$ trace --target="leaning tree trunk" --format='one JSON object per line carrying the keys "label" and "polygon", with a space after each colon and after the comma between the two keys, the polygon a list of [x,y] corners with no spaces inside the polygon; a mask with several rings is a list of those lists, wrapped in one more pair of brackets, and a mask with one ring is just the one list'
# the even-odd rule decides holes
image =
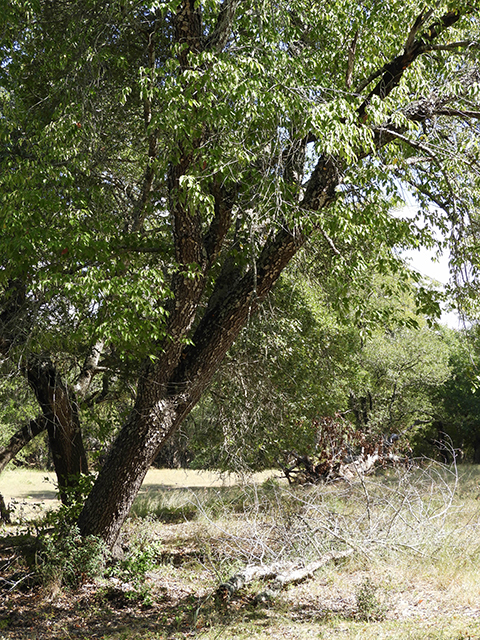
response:
{"label": "leaning tree trunk", "polygon": [[[286,221],[276,235],[272,232],[264,240],[263,250],[244,276],[239,278],[234,265],[229,265],[227,256],[204,314],[192,336],[191,331],[204,298],[209,272],[219,257],[234,216],[236,186],[229,192],[222,174],[212,178],[213,219],[208,228],[185,191],[185,176],[197,175],[198,169],[195,151],[208,144],[209,128],[194,129],[190,140],[179,137],[168,175],[168,201],[176,263],[179,268],[172,284],[172,305],[168,308],[167,339],[158,347],[156,362],[147,364],[140,379],[134,409],[114,444],[80,515],[79,524],[81,533],[101,536],[108,545],[113,546],[148,469],[162,446],[194,406],[209,383],[228,349],[232,345],[251,313],[270,291],[284,268],[306,240],[298,230],[289,229]],[[292,211],[318,212],[333,202],[343,161],[326,154],[321,155],[307,182],[303,183],[306,144],[317,139],[302,132],[284,152],[284,180],[292,186]],[[179,73],[186,71],[196,55],[202,51],[221,52],[232,33],[234,15],[240,0],[224,0],[216,25],[205,39],[199,5],[193,0],[181,0],[172,18],[172,44],[178,44]],[[379,72],[380,80],[358,110],[358,126],[366,121],[369,103],[375,95],[384,100],[399,83],[405,70],[425,51],[424,40],[416,37],[418,28],[409,35],[404,53]],[[133,230],[140,231],[153,184],[152,162],[157,152],[155,129],[151,127],[152,103],[148,96],[144,100],[145,125],[149,136],[148,166]],[[380,148],[395,137],[394,132],[386,133],[383,128],[374,136],[373,145]],[[148,42],[152,77],[155,69],[154,37]],[[440,24],[445,29],[459,18],[455,12]],[[371,155],[371,149],[358,148],[358,159]],[[441,31],[439,26],[429,35],[432,40]],[[324,234],[332,249],[338,251],[325,232]]]}
{"label": "leaning tree trunk", "polygon": [[[113,445],[83,509],[78,522],[82,535],[100,536],[110,548],[114,547],[121,529],[148,470],[160,450],[198,401],[217,370],[223,358],[258,305],[271,290],[285,267],[306,241],[306,237],[297,229],[282,228],[268,239],[254,266],[240,278],[235,267],[226,260],[203,316],[191,337],[191,345],[185,346],[205,289],[208,271],[217,257],[230,224],[232,205],[228,194],[224,194],[216,209],[216,214],[208,232],[204,236],[199,220],[183,207],[179,199],[172,198],[173,233],[177,263],[186,267],[175,276],[173,285],[174,299],[169,311],[168,337],[160,347],[155,363],[148,362],[139,380],[137,398],[132,412]],[[305,189],[300,208],[320,210],[333,201],[339,180],[339,162],[326,155],[320,158]],[[170,189],[173,195],[178,190],[182,173],[185,169],[181,163],[170,170]],[[200,267],[195,279],[184,275],[193,263]]]}
{"label": "leaning tree trunk", "polygon": [[[303,235],[281,230],[259,258],[256,277],[249,271],[226,296],[208,310],[195,331],[191,346],[183,347],[175,357],[176,364],[172,368],[172,359],[179,344],[173,341],[154,364],[147,366],[139,383],[137,398],[133,411],[112,447],[80,516],[79,526],[83,535],[93,534],[102,538],[110,548],[114,546],[121,528],[148,470],[161,447],[176,430],[197,402],[208,385],[226,353],[247,321],[249,315],[270,290],[287,263],[305,241]],[[182,308],[177,308],[179,317],[185,317]]]}
{"label": "leaning tree trunk", "polygon": [[68,503],[70,499],[69,491],[75,488],[80,474],[88,473],[88,465],[81,432],[77,406],[75,398],[68,390],[50,359],[36,356],[29,359],[27,366],[27,379],[34,392],[42,410],[46,423],[52,456],[62,502]]}

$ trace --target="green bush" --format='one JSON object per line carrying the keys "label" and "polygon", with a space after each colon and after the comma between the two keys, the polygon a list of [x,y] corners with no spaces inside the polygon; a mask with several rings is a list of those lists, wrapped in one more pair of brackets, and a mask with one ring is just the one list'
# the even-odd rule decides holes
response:
{"label": "green bush", "polygon": [[55,584],[76,588],[82,583],[103,573],[107,555],[107,550],[103,541],[95,536],[82,537],[77,526],[65,525],[52,534],[47,534],[42,538],[41,550],[37,555],[37,571],[43,585],[48,586]]}

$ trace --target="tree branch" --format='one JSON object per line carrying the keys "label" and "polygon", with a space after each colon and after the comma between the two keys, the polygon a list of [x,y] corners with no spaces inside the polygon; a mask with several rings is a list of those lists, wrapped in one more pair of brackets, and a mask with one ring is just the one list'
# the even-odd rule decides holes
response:
{"label": "tree branch", "polygon": [[7,445],[0,450],[0,474],[9,462],[17,455],[19,451],[35,437],[46,429],[48,424],[47,418],[43,415],[32,420],[16,432],[10,439]]}
{"label": "tree branch", "polygon": [[425,22],[430,19],[434,12],[434,8],[427,11],[424,9],[417,18],[408,36],[404,46],[404,52],[408,51],[412,46],[415,38],[417,36],[418,32]]}
{"label": "tree branch", "polygon": [[443,175],[452,199],[454,216],[456,217],[456,194],[451,183],[448,175],[439,159],[431,149],[423,144],[412,141],[407,137],[395,131],[385,128],[385,131],[394,138],[399,139],[415,149],[420,150],[430,157],[437,166]]}
{"label": "tree branch", "polygon": [[212,188],[215,203],[214,212],[214,217],[206,234],[205,233],[204,244],[207,254],[209,264],[212,264],[221,248],[224,239],[232,223],[232,211],[235,201],[235,189],[228,190],[225,186],[218,183],[218,181],[214,181]]}
{"label": "tree branch", "polygon": [[90,353],[86,356],[84,364],[80,373],[76,381],[73,386],[74,393],[79,397],[84,398],[95,374],[99,371],[98,367],[99,361],[103,351],[105,342],[102,338],[93,345]]}
{"label": "tree branch", "polygon": [[420,55],[430,50],[433,45],[434,40],[442,33],[458,21],[463,15],[457,11],[449,11],[431,25],[428,29],[419,35],[418,33],[419,29],[424,23],[431,12],[425,13],[423,11],[417,19],[408,36],[405,45],[404,52],[382,68],[381,72],[377,75],[383,75],[381,79],[367,97],[358,110],[359,117],[362,122],[366,119],[366,110],[371,101],[372,97],[376,95],[382,99],[386,98],[399,83],[404,73]]}
{"label": "tree branch", "polygon": [[459,41],[457,42],[450,43],[443,45],[432,45],[427,49],[430,51],[452,51],[459,48],[474,48],[476,49],[480,47],[479,43],[471,41]]}
{"label": "tree branch", "polygon": [[435,111],[435,115],[454,116],[465,118],[469,118],[480,119],[480,111],[475,111],[459,109],[455,109],[439,109]]}
{"label": "tree branch", "polygon": [[225,47],[228,41],[235,16],[236,10],[243,0],[224,0],[220,9],[220,10],[215,27],[212,32],[207,38],[205,42],[205,49],[221,52]]}
{"label": "tree branch", "polygon": [[194,0],[181,0],[173,19],[174,31],[174,41],[180,45],[184,45],[181,49],[179,55],[179,59],[181,66],[185,69],[188,65],[188,53],[198,53],[202,51],[202,30],[201,9],[199,4]]}

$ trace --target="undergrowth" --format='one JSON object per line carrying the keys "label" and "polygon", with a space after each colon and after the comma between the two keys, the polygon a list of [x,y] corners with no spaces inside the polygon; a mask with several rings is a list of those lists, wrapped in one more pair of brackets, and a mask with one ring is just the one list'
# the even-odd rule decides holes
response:
{"label": "undergrowth", "polygon": [[[102,592],[107,599],[121,597],[137,604],[152,606],[161,601],[172,584],[179,584],[191,594],[203,592],[202,598],[186,599],[168,619],[170,627],[183,631],[233,622],[239,608],[250,616],[259,615],[263,607],[278,611],[278,615],[290,615],[289,609],[282,610],[282,597],[255,607],[256,595],[268,586],[264,583],[250,583],[227,605],[220,607],[213,597],[217,586],[248,565],[268,565],[285,562],[303,566],[331,552],[352,551],[351,556],[321,570],[321,581],[350,594],[349,607],[316,614],[324,625],[333,615],[354,623],[387,624],[396,605],[390,596],[401,590],[410,594],[413,585],[426,582],[436,589],[450,591],[464,603],[478,599],[477,569],[480,558],[478,511],[479,476],[476,470],[468,469],[468,477],[462,477],[463,470],[434,464],[424,465],[412,470],[398,469],[354,482],[292,487],[278,480],[270,480],[261,485],[149,493],[140,499],[125,529],[122,558],[113,563],[98,539],[83,539],[70,519],[79,505],[72,505],[48,516],[37,530],[42,542],[35,567],[43,585],[56,584],[73,590],[87,581],[99,576]],[[165,518],[168,513],[178,514],[178,518]]]}

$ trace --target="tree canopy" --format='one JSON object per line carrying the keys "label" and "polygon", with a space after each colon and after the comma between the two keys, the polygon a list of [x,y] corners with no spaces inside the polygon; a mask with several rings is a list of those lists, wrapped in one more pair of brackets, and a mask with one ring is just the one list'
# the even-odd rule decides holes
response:
{"label": "tree canopy", "polygon": [[[199,400],[231,345],[289,263],[311,237],[319,248],[318,279],[336,272],[339,305],[348,282],[360,280],[372,267],[401,279],[404,268],[394,249],[430,244],[436,226],[451,240],[457,272],[471,289],[476,287],[476,215],[478,196],[478,6],[476,2],[440,2],[430,9],[413,0],[353,3],[333,0],[320,7],[302,0],[291,3],[236,0],[101,3],[96,0],[14,0],[5,7],[1,28],[0,109],[1,212],[0,335],[3,357],[22,363],[55,443],[60,431],[70,434],[55,459],[71,461],[60,473],[81,472],[85,466],[77,402],[87,396],[98,373],[127,371],[138,380],[133,407],[96,481],[79,521],[83,534],[98,534],[112,546],[151,461]],[[418,217],[411,219],[391,212],[402,204],[407,186],[419,202]],[[419,285],[419,304],[432,311],[433,299]]]}

